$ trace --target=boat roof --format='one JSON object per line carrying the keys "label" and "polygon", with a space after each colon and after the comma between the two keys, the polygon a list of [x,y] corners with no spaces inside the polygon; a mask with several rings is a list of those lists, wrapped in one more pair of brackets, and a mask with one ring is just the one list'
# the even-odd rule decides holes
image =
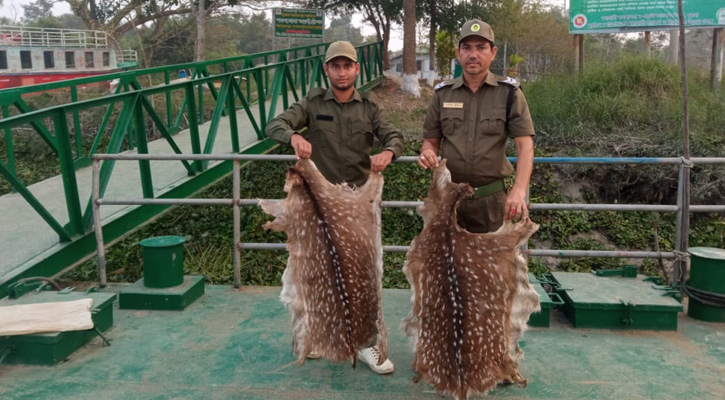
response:
{"label": "boat roof", "polygon": [[106,48],[110,47],[110,42],[114,40],[110,35],[103,31],[70,29],[44,28],[10,25],[0,25],[0,46],[33,47],[91,48]]}

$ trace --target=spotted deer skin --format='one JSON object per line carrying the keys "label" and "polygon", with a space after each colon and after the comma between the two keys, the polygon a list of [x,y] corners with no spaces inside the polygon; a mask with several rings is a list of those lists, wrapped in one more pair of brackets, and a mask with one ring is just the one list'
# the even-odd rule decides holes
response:
{"label": "spotted deer skin", "polygon": [[487,392],[500,382],[515,382],[523,386],[527,382],[518,372],[519,359],[524,355],[517,343],[525,329],[530,314],[540,310],[538,295],[528,280],[527,264],[520,247],[539,227],[528,219],[515,223],[508,221],[496,232],[483,234],[471,233],[459,227],[456,221],[456,209],[459,202],[474,191],[469,185],[452,183],[444,161],[435,170],[428,196],[418,211],[424,221],[424,229],[413,241],[403,270],[412,289],[410,314],[403,320],[403,327],[410,338],[415,352],[413,366],[418,378],[423,378],[432,384],[438,393],[460,399],[467,399],[469,395]]}
{"label": "spotted deer skin", "polygon": [[374,172],[362,187],[352,188],[344,184],[334,185],[329,183],[310,160],[300,160],[288,172],[285,184],[287,198],[281,201],[260,201],[261,208],[276,218],[263,226],[268,229],[286,232],[289,257],[282,279],[283,288],[280,297],[283,304],[291,311],[293,326],[293,352],[301,365],[309,353],[313,351],[332,361],[350,360],[355,367],[357,351],[376,343],[378,338],[382,361],[387,359],[387,334],[381,306],[382,285],[381,204],[383,176]]}

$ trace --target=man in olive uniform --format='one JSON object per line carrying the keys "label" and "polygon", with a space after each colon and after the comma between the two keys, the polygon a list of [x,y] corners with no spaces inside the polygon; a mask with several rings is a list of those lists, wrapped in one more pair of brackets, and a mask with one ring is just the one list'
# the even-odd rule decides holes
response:
{"label": "man in olive uniform", "polygon": [[[360,69],[355,48],[349,42],[339,41],[331,44],[327,51],[323,68],[330,81],[330,89],[318,88],[311,89],[307,96],[269,122],[265,134],[278,142],[291,144],[297,157],[301,159],[311,159],[330,183],[346,182],[351,185],[360,186],[366,182],[370,172],[380,173],[403,152],[403,136],[390,122],[372,93],[359,92],[353,87]],[[384,149],[381,153],[370,156],[376,136]],[[303,127],[308,128],[300,133]]]}
{"label": "man in olive uniform", "polygon": [[[403,138],[401,133],[393,127],[371,93],[360,93],[353,87],[360,69],[355,48],[349,42],[339,41],[331,44],[326,52],[324,70],[329,79],[330,89],[317,88],[311,89],[307,96],[270,121],[265,132],[267,136],[281,143],[290,143],[299,159],[312,159],[325,178],[332,183],[345,183],[355,186],[362,186],[367,180],[370,172],[380,173],[396,158],[403,154]],[[394,365],[389,359],[377,366],[380,355],[376,345],[358,351],[358,358],[379,374],[393,373]],[[385,150],[371,157],[375,136]],[[319,358],[314,352],[308,358]]]}
{"label": "man in olive uniform", "polygon": [[[497,53],[492,28],[486,23],[475,18],[463,25],[456,54],[463,70],[463,76],[437,85],[424,122],[424,139],[418,163],[423,169],[438,166],[438,152],[445,159],[453,181],[459,183],[468,183],[475,188],[474,194],[463,201],[458,210],[458,223],[467,230],[480,233],[496,231],[503,223],[504,219],[516,219],[528,217],[526,196],[533,167],[534,149],[533,142],[534,128],[525,98],[519,87],[519,83],[511,78],[496,76],[488,70]],[[516,177],[512,188],[506,193],[503,179],[510,176],[514,170],[505,155],[507,137],[513,138],[517,154]]]}

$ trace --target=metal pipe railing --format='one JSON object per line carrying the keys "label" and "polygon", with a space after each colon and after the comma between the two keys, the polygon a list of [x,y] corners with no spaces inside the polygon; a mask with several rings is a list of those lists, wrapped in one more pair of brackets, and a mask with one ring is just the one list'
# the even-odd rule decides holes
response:
{"label": "metal pipe railing", "polygon": [[[241,243],[240,206],[258,206],[260,199],[242,199],[240,193],[240,170],[242,161],[261,161],[296,162],[296,155],[208,154],[96,154],[92,156],[93,174],[92,200],[94,227],[97,244],[99,275],[99,284],[104,288],[106,284],[106,264],[100,210],[100,205],[220,205],[233,207],[234,228],[234,287],[241,287],[241,250],[286,250],[286,243]],[[149,199],[109,200],[100,198],[100,163],[104,160],[131,161],[145,160],[150,161],[166,160],[171,161],[187,160],[200,161],[233,161],[233,199],[177,199],[161,198]],[[575,211],[630,211],[653,212],[677,212],[679,228],[681,218],[689,218],[689,212],[725,212],[725,205],[693,205],[686,211],[679,205],[589,204],[564,204],[538,203],[530,205],[530,210]],[[537,249],[527,250],[527,254],[533,256],[568,257],[660,258],[681,260],[685,250],[677,248],[671,252],[575,250]],[[681,170],[686,167],[682,158],[563,158],[559,157],[549,158],[536,157],[534,163],[584,164],[680,164]],[[422,201],[383,201],[381,206],[393,208],[408,208],[423,205]],[[725,164],[725,158],[693,158],[689,160],[692,164]],[[407,252],[411,246],[389,245],[383,247],[383,252]],[[405,156],[397,159],[396,162],[407,163],[417,163],[417,157]]]}

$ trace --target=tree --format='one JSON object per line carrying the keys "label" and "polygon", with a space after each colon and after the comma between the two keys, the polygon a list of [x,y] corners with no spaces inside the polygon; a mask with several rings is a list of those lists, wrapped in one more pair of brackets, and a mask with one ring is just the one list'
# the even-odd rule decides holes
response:
{"label": "tree", "polygon": [[41,19],[44,19],[52,17],[51,10],[54,4],[52,0],[36,0],[35,2],[23,5],[24,14],[22,20],[24,23],[28,24],[36,22]]}
{"label": "tree", "polygon": [[239,14],[221,14],[210,18],[207,26],[207,37],[214,40],[207,40],[207,59],[215,59],[231,57],[241,55],[240,44],[244,42],[247,38],[244,33],[243,17]]}
{"label": "tree", "polygon": [[238,49],[243,52],[249,54],[271,50],[273,41],[271,34],[271,21],[266,16],[264,12],[254,13],[251,17],[242,17],[242,24],[240,38],[241,39],[238,43]]}
{"label": "tree", "polygon": [[415,97],[420,97],[420,89],[417,76],[416,49],[416,14],[415,12],[416,0],[404,0],[404,35],[403,58],[403,80],[401,89]]}
{"label": "tree", "polygon": [[348,14],[340,16],[340,18],[333,18],[330,22],[330,26],[325,31],[325,41],[330,42],[341,40],[349,41],[351,43],[356,46],[362,44],[364,40],[364,38],[359,28],[352,25],[352,16]]}
{"label": "tree", "polygon": [[179,0],[65,0],[70,6],[75,15],[81,18],[88,29],[104,31],[117,40],[126,33],[144,24],[156,22],[172,15],[184,15],[193,11],[189,5],[182,5]]}
{"label": "tree", "polygon": [[[194,32],[195,18],[188,16],[181,17],[176,16],[141,28],[137,31],[129,33],[122,39],[122,43],[128,41],[128,47],[136,47],[143,55],[148,65],[169,65],[193,62]],[[133,33],[139,36],[127,37]]]}
{"label": "tree", "polygon": [[204,44],[207,13],[208,11],[206,5],[205,0],[197,0],[195,7],[195,16],[197,32],[194,55],[194,61],[198,62],[204,60],[205,56],[205,48]]}
{"label": "tree", "polygon": [[455,37],[445,30],[441,30],[436,35],[435,41],[437,49],[436,56],[436,61],[438,68],[439,76],[444,77],[448,77],[452,74],[451,67],[451,61],[456,57],[455,53],[456,45],[454,38]]}
{"label": "tree", "polygon": [[319,8],[336,13],[363,13],[364,18],[373,25],[377,35],[377,40],[383,41],[384,51],[384,69],[390,69],[390,63],[388,49],[388,45],[390,37],[391,26],[393,22],[401,22],[402,0],[309,0],[309,6],[312,8]]}

